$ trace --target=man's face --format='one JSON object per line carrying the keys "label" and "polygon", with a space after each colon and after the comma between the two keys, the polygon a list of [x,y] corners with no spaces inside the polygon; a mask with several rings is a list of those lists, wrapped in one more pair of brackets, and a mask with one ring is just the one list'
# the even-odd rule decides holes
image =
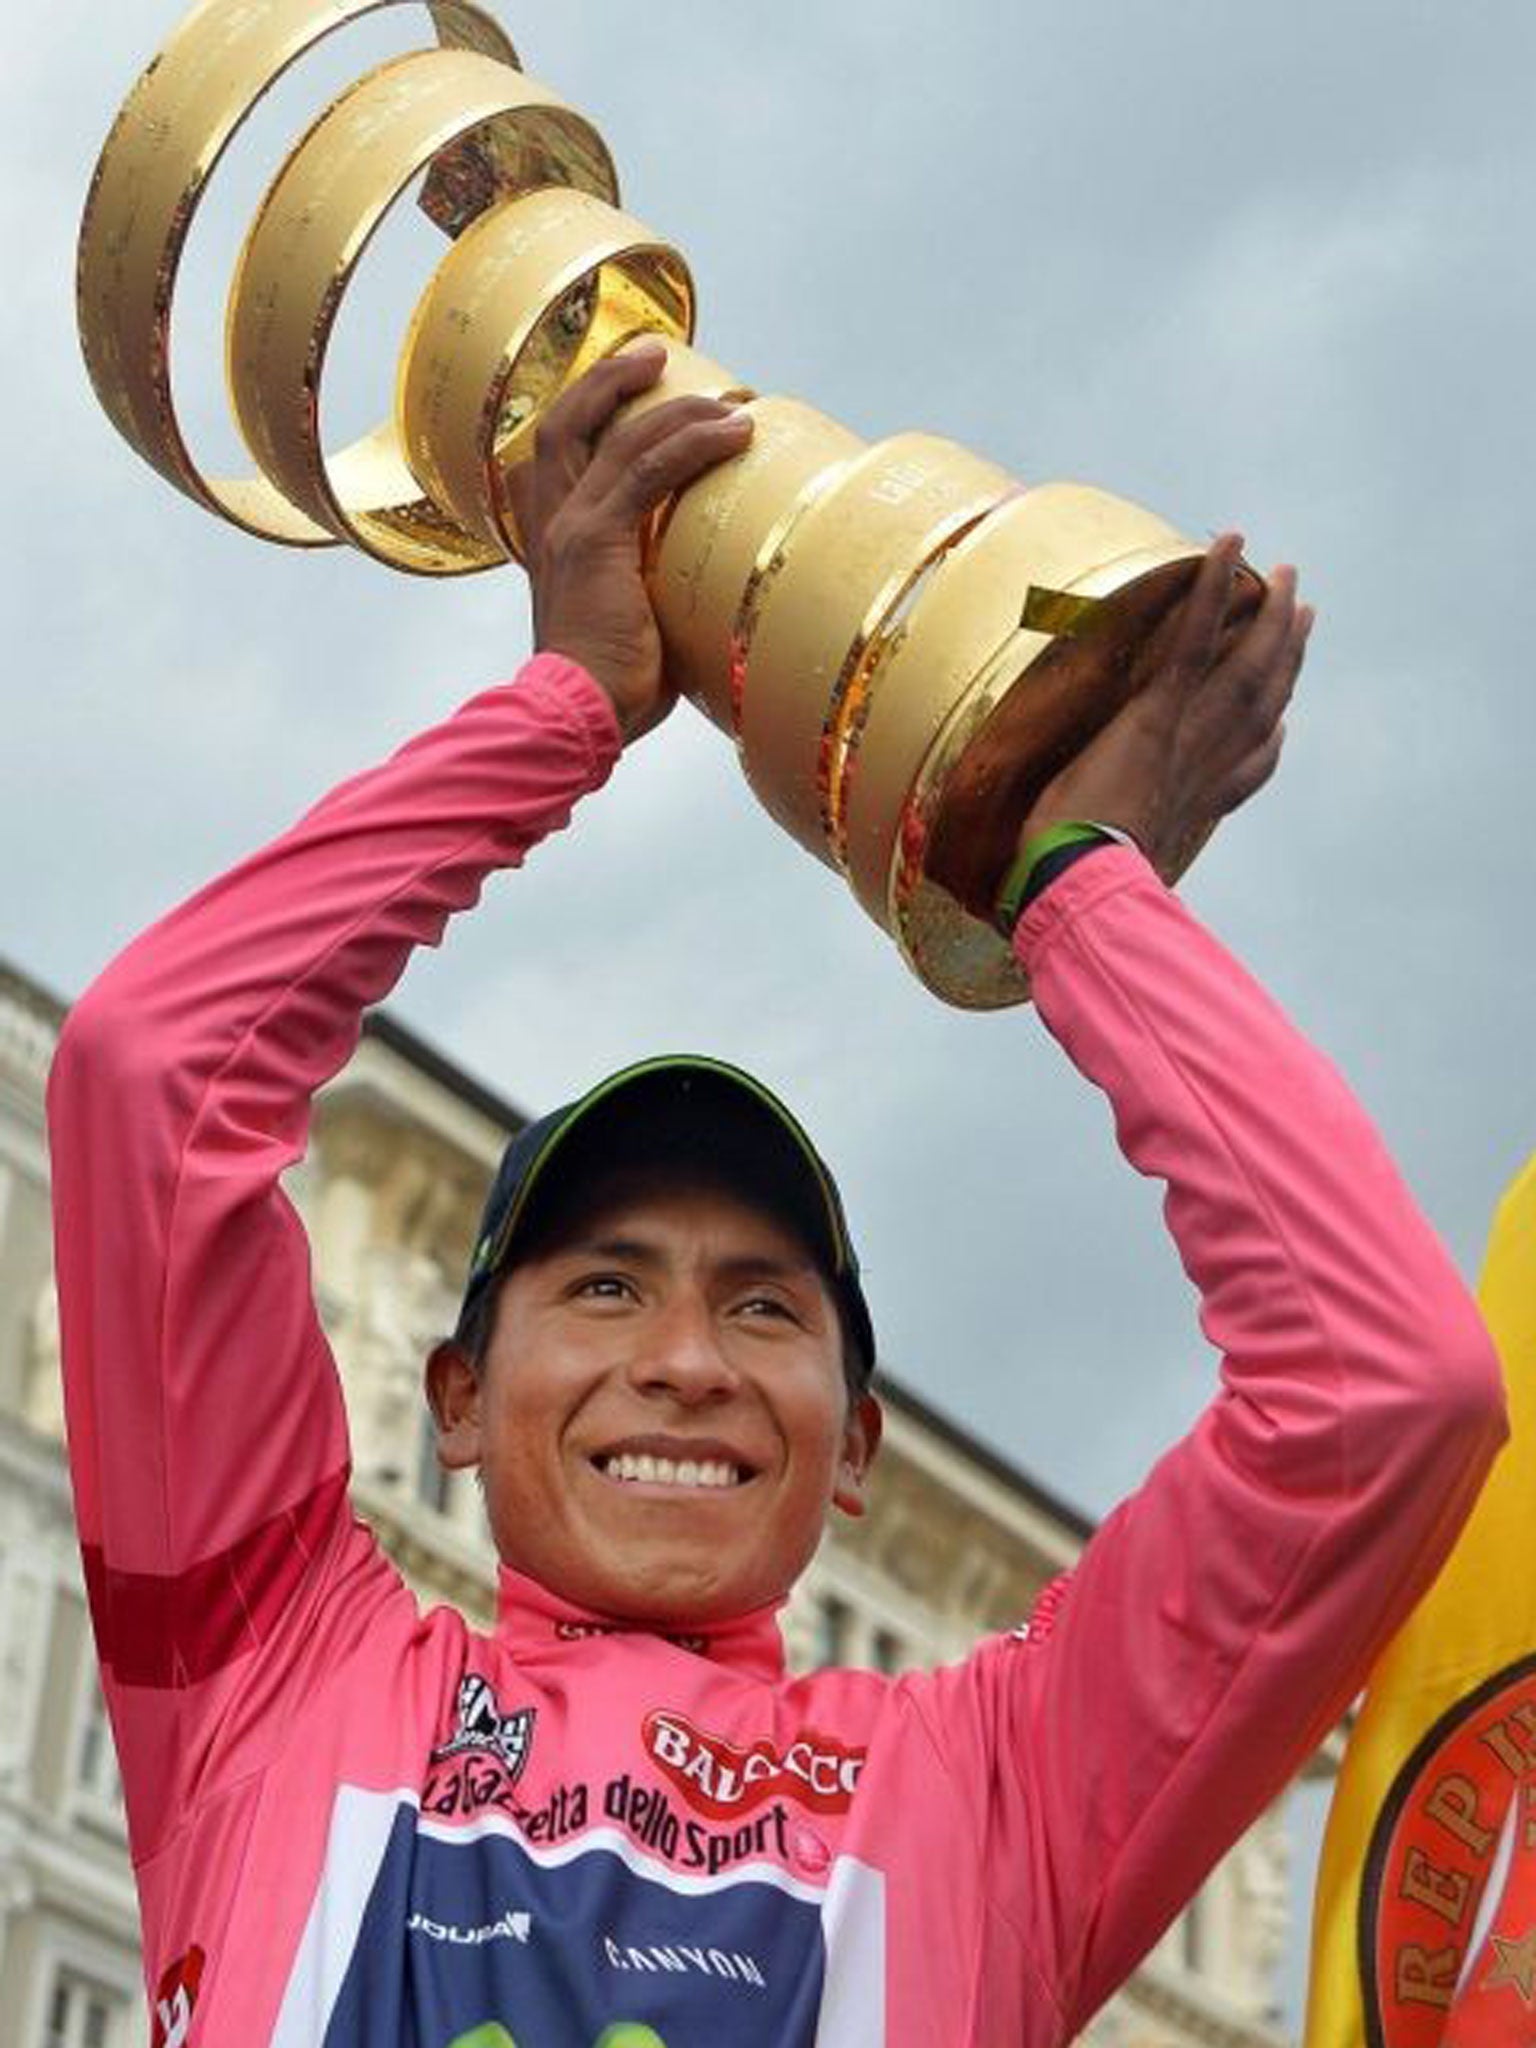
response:
{"label": "man's face", "polygon": [[784,1595],[811,1558],[832,1503],[856,1514],[879,1430],[879,1406],[868,1396],[849,1404],[837,1311],[826,1283],[797,1238],[761,1209],[713,1187],[632,1180],[611,1185],[551,1249],[516,1265],[503,1284],[480,1378],[447,1346],[434,1355],[428,1380],[446,1462],[481,1465],[492,1533],[502,1561],[578,1604],[613,1618],[673,1625],[729,1619]]}

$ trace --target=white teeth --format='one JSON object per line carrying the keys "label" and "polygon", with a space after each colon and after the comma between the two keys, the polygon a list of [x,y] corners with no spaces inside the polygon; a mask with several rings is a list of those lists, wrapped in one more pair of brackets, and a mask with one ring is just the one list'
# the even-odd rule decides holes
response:
{"label": "white teeth", "polygon": [[688,1459],[677,1461],[658,1455],[622,1453],[609,1454],[600,1464],[605,1476],[617,1481],[695,1488],[729,1488],[741,1483],[747,1475],[732,1462],[720,1460],[699,1461]]}

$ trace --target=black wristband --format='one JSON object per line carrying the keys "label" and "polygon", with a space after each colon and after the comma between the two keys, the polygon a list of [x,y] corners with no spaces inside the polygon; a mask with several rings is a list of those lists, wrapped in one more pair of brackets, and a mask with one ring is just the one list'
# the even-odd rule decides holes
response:
{"label": "black wristband", "polygon": [[1020,905],[1020,916],[1063,873],[1077,861],[1114,843],[1106,835],[1078,840],[1051,850],[1037,861],[1029,877]]}

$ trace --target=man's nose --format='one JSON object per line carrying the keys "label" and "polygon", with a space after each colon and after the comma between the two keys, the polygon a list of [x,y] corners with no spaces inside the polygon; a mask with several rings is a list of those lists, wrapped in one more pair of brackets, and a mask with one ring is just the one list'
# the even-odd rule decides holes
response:
{"label": "man's nose", "polygon": [[685,1402],[703,1402],[735,1389],[739,1379],[725,1352],[717,1324],[706,1303],[681,1301],[669,1305],[652,1318],[631,1364],[631,1379],[644,1390],[666,1392]]}

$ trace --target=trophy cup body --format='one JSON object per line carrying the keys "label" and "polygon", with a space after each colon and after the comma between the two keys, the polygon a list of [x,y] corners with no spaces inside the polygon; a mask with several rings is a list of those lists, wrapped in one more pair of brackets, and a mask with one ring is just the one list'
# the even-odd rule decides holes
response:
{"label": "trophy cup body", "polygon": [[[207,181],[245,116],[286,68],[338,28],[399,0],[206,0],[184,19],[131,93],[102,150],[82,222],[77,293],[85,359],[107,416],[160,473],[210,511],[265,539],[305,548],[348,542],[389,566],[430,577],[478,571],[522,556],[511,485],[549,405],[592,364],[643,334],[664,340],[669,363],[643,406],[695,391],[749,405],[756,427],[747,448],[670,502],[648,536],[648,580],[673,682],[733,741],[758,800],[800,844],[841,875],[928,987],[953,1004],[988,1008],[1026,999],[1029,987],[1002,936],[966,912],[933,873],[983,789],[1024,817],[1034,793],[1144,682],[1156,631],[1186,590],[1201,551],[1152,513],[1086,485],[1022,482],[957,443],[914,431],[869,443],[799,399],[760,393],[694,347],[695,290],[684,256],[620,206],[617,178],[603,139],[581,114],[527,74],[496,21],[468,0],[426,6],[435,42],[371,70],[327,107],[293,146],[251,224],[229,294],[226,370],[231,406],[256,468],[248,478],[207,478],[181,435],[168,347],[172,296],[186,239]],[[326,349],[347,287],[388,209],[425,178],[419,202],[449,240],[402,340],[393,416],[334,454],[323,440]],[[1203,831],[1179,852],[1170,880],[1197,852]]]}

